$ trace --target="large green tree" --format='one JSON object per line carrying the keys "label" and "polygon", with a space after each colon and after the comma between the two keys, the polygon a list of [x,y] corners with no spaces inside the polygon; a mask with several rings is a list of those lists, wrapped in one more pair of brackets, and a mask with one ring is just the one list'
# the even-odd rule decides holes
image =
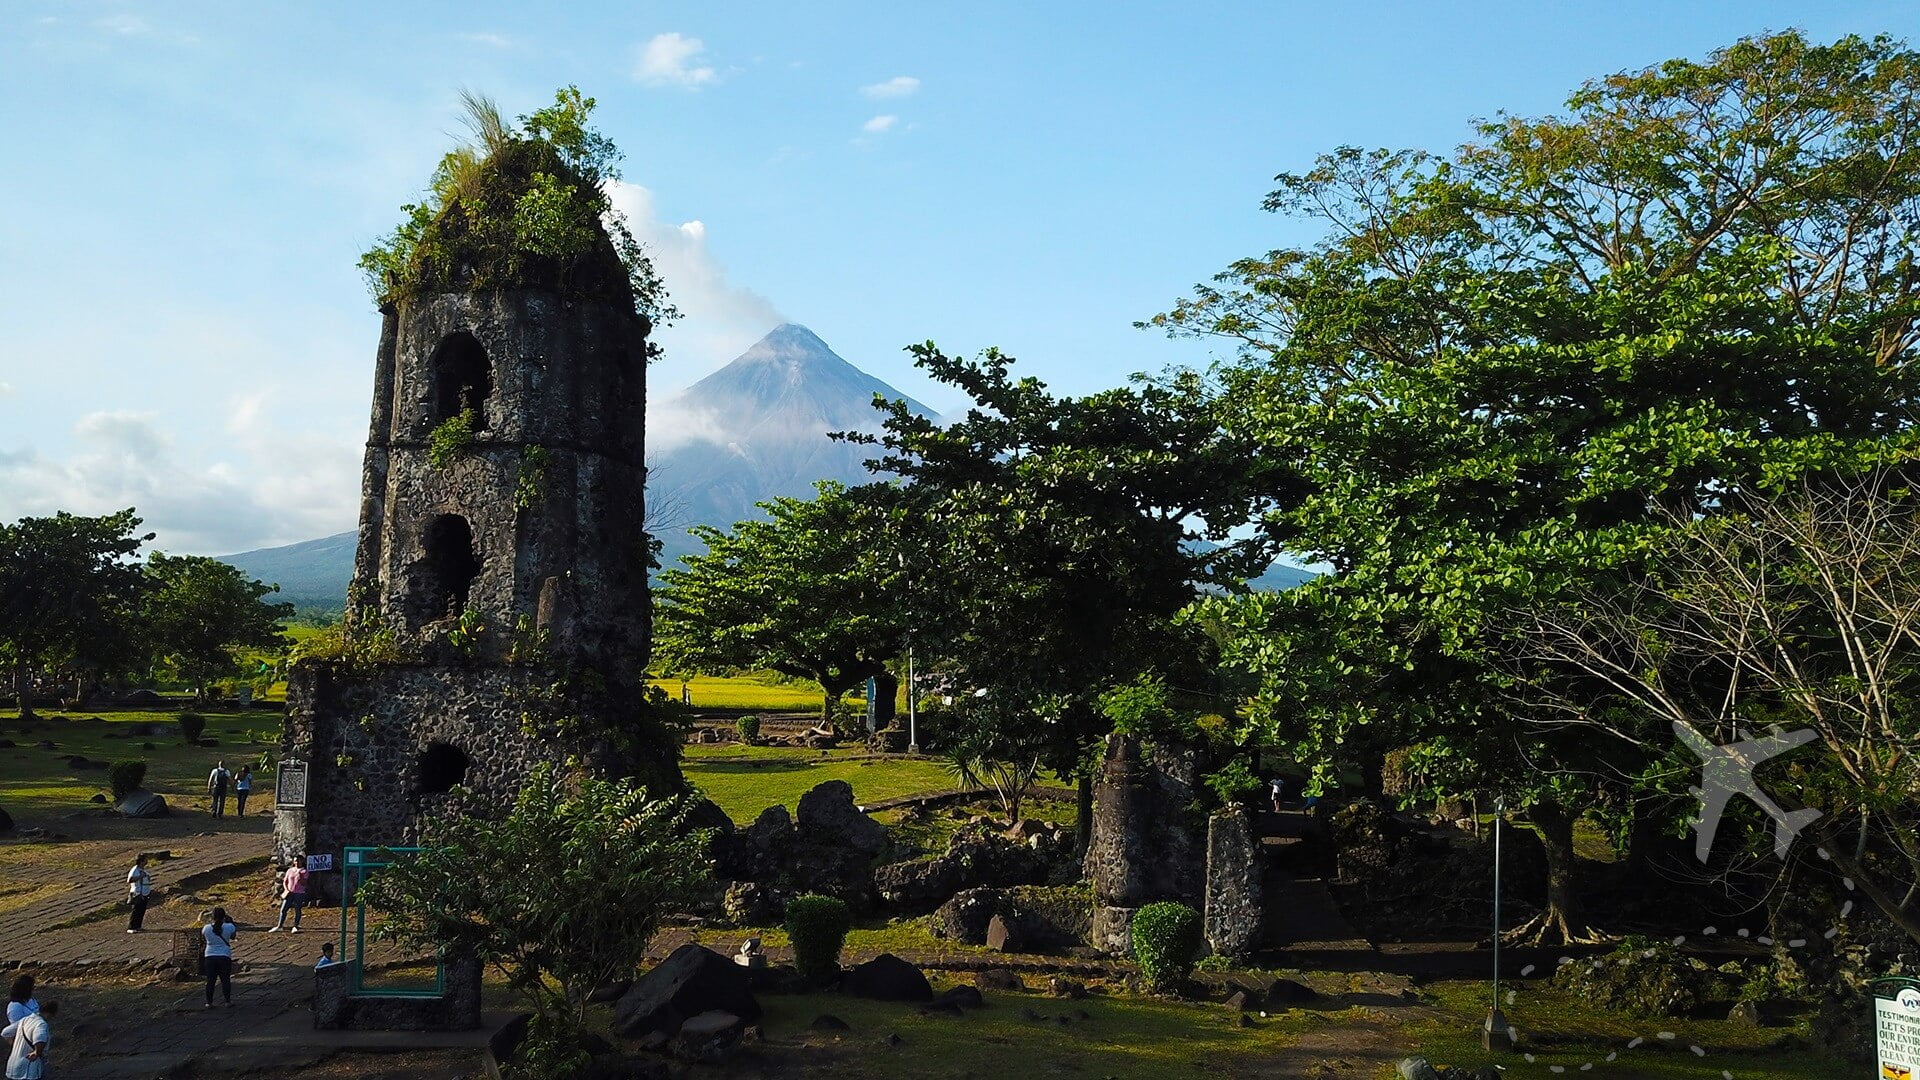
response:
{"label": "large green tree", "polygon": [[1055,395],[1038,379],[1014,376],[1012,358],[991,349],[974,361],[951,357],[929,343],[912,348],[917,367],[968,395],[972,405],[960,419],[943,423],[891,402],[880,434],[844,437],[881,449],[870,467],[902,477],[905,519],[916,527],[908,545],[917,621],[939,664],[958,684],[987,694],[967,710],[967,742],[975,755],[1012,761],[1038,752],[1050,769],[1080,777],[1083,840],[1091,789],[1087,743],[1112,728],[1098,708],[1099,693],[1146,672],[1188,665],[1197,639],[1171,621],[1204,587],[1232,588],[1266,567],[1265,539],[1234,532],[1293,489],[1292,471],[1256,454],[1253,436],[1225,429],[1214,388],[1191,371],[1082,397]]}
{"label": "large green tree", "polygon": [[266,602],[266,598],[279,590],[248,577],[237,568],[219,560],[197,556],[171,556],[155,552],[144,567],[147,584],[140,609],[141,630],[154,661],[197,687],[234,669],[233,648],[276,648],[288,642],[277,624],[293,614],[292,604]]}
{"label": "large green tree", "polygon": [[818,682],[823,691],[822,721],[829,724],[840,697],[869,678],[886,674],[888,661],[902,652],[909,627],[903,583],[905,570],[895,538],[898,519],[894,490],[878,484],[854,489],[824,481],[811,501],[784,497],[759,504],[769,517],[739,522],[728,530],[703,525],[691,531],[707,550],[683,557],[683,566],[663,571],[655,597],[655,656],[666,670],[683,672],[763,668]]}
{"label": "large green tree", "polygon": [[62,513],[49,517],[27,518],[0,527],[0,657],[10,670],[22,718],[33,717],[32,696],[38,675],[65,666],[88,666],[108,662],[108,655],[123,643],[144,582],[134,554],[153,535],[137,533],[140,520],[130,509],[96,518]]}
{"label": "large green tree", "polygon": [[1571,826],[1605,777],[1636,772],[1632,743],[1569,735],[1514,676],[1520,611],[1631,580],[1666,519],[1714,513],[1730,494],[1891,452],[1910,442],[1920,270],[1912,227],[1920,201],[1920,57],[1891,40],[1848,38],[1827,46],[1787,33],[1746,39],[1699,62],[1679,60],[1590,82],[1558,117],[1498,117],[1452,155],[1339,149],[1303,173],[1282,175],[1267,208],[1321,223],[1322,242],[1244,260],[1155,322],[1176,332],[1220,336],[1241,346],[1230,382],[1231,425],[1309,478],[1313,494],[1269,517],[1272,537],[1331,564],[1335,572],[1294,595],[1214,606],[1235,661],[1260,677],[1272,738],[1329,767],[1416,744],[1451,783],[1505,792],[1543,834],[1549,858],[1549,908],[1530,932],[1544,940],[1588,936],[1573,899]]}

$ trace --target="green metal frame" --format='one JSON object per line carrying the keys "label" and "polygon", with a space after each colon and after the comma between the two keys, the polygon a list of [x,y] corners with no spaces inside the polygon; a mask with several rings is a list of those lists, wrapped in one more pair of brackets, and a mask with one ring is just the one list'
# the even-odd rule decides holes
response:
{"label": "green metal frame", "polygon": [[[359,887],[370,872],[392,864],[421,850],[416,847],[346,847],[341,871],[343,916],[341,922],[339,953],[351,966],[349,997],[437,998],[445,995],[445,968],[443,960],[436,959],[434,987],[432,991],[375,987],[369,987],[364,984],[365,924],[366,906],[358,901]],[[348,921],[346,910],[351,907],[353,924],[352,953],[348,953]]]}

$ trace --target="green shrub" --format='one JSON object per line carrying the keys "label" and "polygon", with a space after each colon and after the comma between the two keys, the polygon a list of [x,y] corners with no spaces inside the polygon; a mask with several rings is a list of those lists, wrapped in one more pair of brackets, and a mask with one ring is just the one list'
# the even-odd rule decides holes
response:
{"label": "green shrub", "polygon": [[182,740],[187,743],[194,744],[198,742],[206,726],[206,721],[205,717],[193,712],[181,712],[175,720]]}
{"label": "green shrub", "polygon": [[1204,777],[1204,783],[1215,795],[1224,807],[1249,801],[1262,787],[1259,778],[1254,775],[1243,757],[1235,757],[1217,771]]}
{"label": "green shrub", "polygon": [[1136,912],[1131,923],[1132,946],[1135,958],[1148,988],[1157,992],[1172,989],[1186,979],[1193,967],[1202,944],[1202,924],[1200,914],[1187,905],[1173,902],[1160,902],[1147,905]]}
{"label": "green shrub", "polygon": [[434,428],[429,436],[428,456],[431,464],[438,468],[445,468],[455,460],[469,451],[474,441],[476,417],[474,410],[468,409],[447,419]]}
{"label": "green shrub", "polygon": [[736,733],[743,742],[751,743],[759,737],[760,729],[760,721],[758,716],[749,714],[740,717],[736,722]]}
{"label": "green shrub", "polygon": [[850,910],[845,902],[833,897],[810,894],[794,898],[786,906],[785,927],[790,939],[796,970],[810,981],[822,981],[838,972],[840,954],[845,937],[851,926]]}
{"label": "green shrub", "polygon": [[110,791],[113,799],[116,803],[133,791],[142,787],[148,766],[144,760],[123,760],[114,762],[109,766],[108,775]]}

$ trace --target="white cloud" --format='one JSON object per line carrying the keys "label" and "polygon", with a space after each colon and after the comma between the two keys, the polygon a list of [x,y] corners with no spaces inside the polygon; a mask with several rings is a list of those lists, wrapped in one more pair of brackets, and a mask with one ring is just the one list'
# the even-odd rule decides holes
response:
{"label": "white cloud", "polygon": [[94,19],[92,24],[96,29],[115,36],[131,38],[146,38],[181,44],[192,44],[198,40],[193,35],[177,31],[163,29],[155,26],[142,16],[129,13],[119,13]]}
{"label": "white cloud", "polygon": [[861,94],[871,99],[886,99],[906,97],[915,93],[921,86],[920,79],[909,76],[896,76],[883,82],[867,85],[860,88]]}
{"label": "white cloud", "polygon": [[635,71],[635,79],[647,85],[696,88],[716,81],[716,71],[710,64],[704,63],[705,47],[701,39],[674,32],[658,34],[642,46]]}
{"label": "white cloud", "polygon": [[671,407],[672,392],[725,365],[785,319],[772,302],[758,293],[734,283],[708,246],[708,227],[699,219],[676,223],[660,220],[652,191],[638,185],[616,182],[609,191],[614,207],[626,215],[636,237],[646,245],[682,319],[654,332],[666,355],[650,370],[649,452],[659,452],[698,438],[710,438],[722,426],[717,418],[691,416]]}
{"label": "white cloud", "polygon": [[351,528],[356,518],[360,449],[351,439],[289,433],[288,418],[298,414],[300,395],[258,391],[230,403],[229,444],[241,460],[194,466],[177,459],[174,440],[150,412],[106,411],[87,414],[74,426],[74,452],[63,460],[45,458],[29,450],[0,455],[0,521],[61,511],[98,515],[133,506],[156,537],[154,547],[175,552],[218,554],[318,537]]}
{"label": "white cloud", "polygon": [[12,395],[15,391],[11,384],[4,381],[0,381],[0,397],[4,397]]}
{"label": "white cloud", "polygon": [[888,114],[875,116],[862,125],[862,131],[869,134],[883,134],[894,128],[898,122],[898,116]]}

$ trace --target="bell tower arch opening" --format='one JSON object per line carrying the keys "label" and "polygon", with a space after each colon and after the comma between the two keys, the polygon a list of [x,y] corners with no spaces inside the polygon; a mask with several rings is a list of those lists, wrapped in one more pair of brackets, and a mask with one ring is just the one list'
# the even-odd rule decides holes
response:
{"label": "bell tower arch opening", "polygon": [[487,402],[492,392],[491,364],[484,348],[470,332],[460,331],[448,335],[436,348],[430,363],[432,412],[431,423],[437,425],[470,410],[474,415],[474,431],[486,430],[488,426]]}
{"label": "bell tower arch opening", "polygon": [[441,514],[430,522],[423,535],[422,556],[417,566],[409,614],[416,625],[458,613],[467,607],[473,583],[483,567],[475,551],[471,526],[466,519],[456,514]]}
{"label": "bell tower arch opening", "polygon": [[416,792],[423,795],[443,794],[464,781],[470,764],[468,756],[459,748],[444,742],[431,742],[415,759]]}

